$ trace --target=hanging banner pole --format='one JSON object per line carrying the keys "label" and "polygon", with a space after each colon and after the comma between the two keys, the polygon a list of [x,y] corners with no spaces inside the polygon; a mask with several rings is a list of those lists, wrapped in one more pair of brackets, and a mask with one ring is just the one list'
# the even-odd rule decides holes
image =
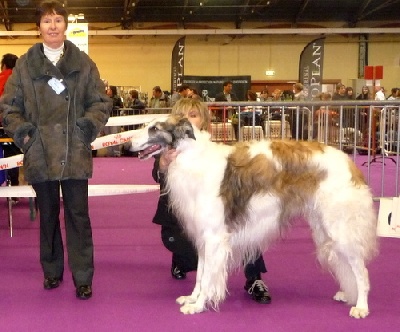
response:
{"label": "hanging banner pole", "polygon": [[310,42],[303,50],[300,56],[299,69],[299,82],[303,84],[303,89],[305,96],[305,100],[312,100],[322,93],[323,66],[324,46],[324,38],[320,38]]}
{"label": "hanging banner pole", "polygon": [[171,94],[177,91],[178,87],[179,87],[183,84],[184,72],[184,62],[185,40],[186,37],[181,37],[176,43],[174,47],[172,52],[171,65]]}

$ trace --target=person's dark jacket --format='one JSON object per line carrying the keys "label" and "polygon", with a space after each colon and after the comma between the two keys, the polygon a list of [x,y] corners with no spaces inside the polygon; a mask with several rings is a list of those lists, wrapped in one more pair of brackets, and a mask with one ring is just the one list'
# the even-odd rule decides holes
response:
{"label": "person's dark jacket", "polygon": [[159,172],[159,166],[160,156],[156,156],[154,162],[152,172],[152,176],[155,181],[160,184],[160,192],[161,192],[158,203],[156,212],[153,218],[153,223],[165,226],[180,228],[180,225],[178,220],[169,207],[169,194],[164,193],[166,185],[166,181],[165,174]]}
{"label": "person's dark jacket", "polygon": [[[227,102],[227,100],[225,95],[222,91],[221,93],[218,93],[215,97],[215,101],[218,102]],[[231,99],[232,102],[236,101],[240,101],[239,100],[235,93],[230,93]]]}
{"label": "person's dark jacket", "polygon": [[[4,118],[3,125],[7,134],[14,139],[15,144],[24,151],[24,171],[26,182],[35,183],[46,181],[72,179],[87,179],[91,177],[93,168],[91,144],[107,121],[112,107],[112,102],[105,92],[105,88],[95,64],[90,58],[70,41],[66,40],[64,54],[55,67],[44,55],[42,43],[35,44],[18,60],[11,76],[6,85],[4,95],[0,105],[0,110],[4,110]],[[49,84],[51,78],[59,79],[66,88],[58,95]],[[25,145],[23,141],[29,135],[29,140]]]}

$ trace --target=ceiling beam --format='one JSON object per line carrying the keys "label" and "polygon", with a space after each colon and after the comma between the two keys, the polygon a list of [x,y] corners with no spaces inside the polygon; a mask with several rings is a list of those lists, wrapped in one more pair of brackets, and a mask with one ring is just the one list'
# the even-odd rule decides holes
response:
{"label": "ceiling beam", "polygon": [[[354,35],[365,34],[400,34],[400,28],[302,28],[298,29],[292,28],[278,28],[274,29],[269,29],[164,29],[160,30],[156,29],[140,30],[89,30],[88,35],[93,36],[164,36],[205,35],[228,35],[232,36],[247,35],[317,35],[323,35],[350,34]],[[38,36],[38,31],[0,31],[0,36]]]}
{"label": "ceiling beam", "polygon": [[124,29],[128,29],[132,28],[132,25],[134,13],[136,8],[136,3],[139,1],[131,0],[124,0],[123,12],[123,16],[121,18],[121,27]]}
{"label": "ceiling beam", "polygon": [[249,1],[251,0],[244,0],[242,7],[235,20],[235,27],[238,29],[240,29],[243,21],[244,20],[243,17],[246,13],[246,12],[249,8]]}
{"label": "ceiling beam", "polygon": [[309,0],[303,0],[299,9],[295,17],[294,22],[296,24],[298,23],[309,2]]}
{"label": "ceiling beam", "polygon": [[368,7],[372,0],[364,0],[363,3],[361,3],[357,11],[351,20],[350,19],[349,26],[351,27],[355,27],[358,21],[360,21],[363,16],[365,11]]}
{"label": "ceiling beam", "polygon": [[359,17],[359,19],[362,19],[372,14],[373,13],[382,9],[393,4],[399,3],[399,0],[385,0],[387,1],[383,1],[378,5],[374,7],[370,10],[368,12],[364,11],[364,13],[361,13]]}
{"label": "ceiling beam", "polygon": [[11,31],[12,29],[12,25],[9,17],[8,6],[8,1],[0,1],[0,7],[2,20],[7,31]]}

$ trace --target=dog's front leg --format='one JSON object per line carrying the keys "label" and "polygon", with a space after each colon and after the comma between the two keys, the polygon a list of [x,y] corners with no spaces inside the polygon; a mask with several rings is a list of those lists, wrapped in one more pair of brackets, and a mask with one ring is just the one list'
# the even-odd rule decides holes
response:
{"label": "dog's front leg", "polygon": [[[210,304],[213,308],[217,309],[220,302],[224,300],[226,292],[227,268],[228,262],[228,258],[231,252],[228,239],[229,237],[226,233],[220,234],[215,234],[212,232],[208,232],[205,236],[204,246],[204,256],[203,263],[198,264],[203,266],[202,273],[198,275],[195,288],[192,294],[197,297],[195,303],[185,303],[180,309],[181,313],[188,314],[198,313],[206,310],[206,305]],[[203,253],[203,252],[199,251],[199,263],[202,259],[200,257]]]}
{"label": "dog's front leg", "polygon": [[201,281],[204,270],[204,259],[205,253],[204,246],[199,250],[198,251],[198,261],[196,277],[196,283],[191,295],[187,296],[181,296],[176,299],[176,302],[181,305],[183,305],[189,303],[195,303],[200,294],[201,286]]}

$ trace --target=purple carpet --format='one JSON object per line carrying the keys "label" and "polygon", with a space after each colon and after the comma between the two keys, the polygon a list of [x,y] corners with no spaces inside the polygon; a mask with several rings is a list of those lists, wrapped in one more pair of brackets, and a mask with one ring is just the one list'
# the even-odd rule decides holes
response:
{"label": "purple carpet", "polygon": [[[400,250],[400,239],[381,238],[381,253],[369,266],[371,282],[370,303],[370,316],[363,320],[348,318],[349,306],[331,300],[338,288],[329,273],[321,269],[316,260],[312,240],[307,226],[300,222],[264,255],[269,272],[263,276],[270,289],[273,303],[266,305],[260,305],[251,300],[243,289],[244,281],[243,272],[239,271],[230,276],[228,284],[229,294],[218,312],[212,311],[186,316],[180,313],[175,300],[178,296],[190,294],[194,285],[195,273],[189,273],[186,280],[178,281],[171,278],[170,271],[171,256],[161,243],[159,226],[152,224],[151,220],[156,207],[158,192],[142,194],[90,198],[91,216],[95,246],[95,276],[93,286],[94,294],[91,300],[83,301],[75,299],[73,283],[67,265],[62,285],[57,289],[47,291],[42,288],[43,278],[39,261],[38,236],[38,220],[31,221],[28,201],[25,197],[13,208],[14,224],[14,237],[10,239],[8,230],[6,200],[0,200],[0,279],[0,331],[194,331],[322,331],[326,332],[347,331],[395,331],[400,325],[400,267],[398,257]],[[91,184],[154,184],[151,175],[152,161],[139,161],[135,158],[96,158],[94,174]],[[381,188],[381,164],[371,164],[371,183],[375,195],[379,195]],[[385,177],[390,177],[393,184],[395,165],[388,161]],[[361,165],[366,157],[357,157],[357,163]]]}

